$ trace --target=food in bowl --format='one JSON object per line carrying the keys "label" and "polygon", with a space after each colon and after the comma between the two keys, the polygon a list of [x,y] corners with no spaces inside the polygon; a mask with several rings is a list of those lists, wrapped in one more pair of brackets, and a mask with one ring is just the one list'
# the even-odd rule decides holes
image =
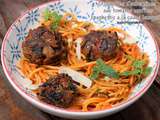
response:
{"label": "food in bowl", "polygon": [[74,14],[68,13],[61,15],[57,13],[46,10],[44,14],[45,21],[38,27],[31,30],[25,39],[22,44],[22,49],[23,57],[18,61],[17,66],[26,78],[30,79],[35,86],[30,88],[37,94],[39,99],[46,103],[70,110],[87,112],[90,111],[97,111],[107,109],[124,101],[127,99],[135,86],[150,74],[153,68],[148,65],[150,61],[147,53],[141,51],[141,50],[136,43],[129,43],[125,42],[125,39],[132,38],[128,32],[116,27],[103,28],[95,28],[93,23],[78,20]]}
{"label": "food in bowl", "polygon": [[103,30],[101,31],[92,31],[88,34],[84,36],[84,38],[82,42],[81,49],[82,47],[82,53],[87,57],[85,58],[89,61],[93,61],[99,59],[97,58],[101,58],[107,61],[108,60],[114,57],[116,54],[118,50],[118,36],[116,32],[115,31],[111,32],[113,31],[107,31]]}
{"label": "food in bowl", "polygon": [[57,75],[52,78],[51,78],[44,83],[39,87],[38,97],[42,100],[50,104],[53,104],[57,106],[66,108],[70,106],[75,99],[77,95],[77,88],[75,84],[73,84],[73,81],[71,77],[66,74],[59,74]]}
{"label": "food in bowl", "polygon": [[32,63],[39,64],[39,65],[46,64],[54,63],[55,65],[58,64],[65,53],[65,49],[64,42],[62,39],[62,36],[57,32],[56,31],[52,32],[49,30],[44,26],[41,26],[33,30],[30,30],[28,35],[25,39],[25,40],[22,45],[22,51],[24,56]]}

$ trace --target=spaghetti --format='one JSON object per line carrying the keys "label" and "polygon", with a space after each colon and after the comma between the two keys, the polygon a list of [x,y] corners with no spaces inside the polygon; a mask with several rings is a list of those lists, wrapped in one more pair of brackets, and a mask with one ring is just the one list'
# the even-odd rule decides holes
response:
{"label": "spaghetti", "polygon": [[[80,95],[76,99],[70,107],[68,108],[69,110],[84,111],[84,112],[101,110],[110,108],[114,105],[119,103],[127,99],[135,85],[144,77],[142,75],[140,80],[138,76],[132,74],[128,76],[122,76],[118,79],[110,78],[106,79],[103,77],[99,77],[95,80],[90,88],[85,88],[82,84],[77,85],[78,90]],[[78,21],[76,17],[72,14],[68,13],[62,17],[58,30],[64,38],[68,43],[68,53],[67,60],[61,63],[62,66],[67,66],[82,73],[84,76],[88,77],[91,75],[93,67],[96,65],[96,61],[87,62],[85,56],[81,53],[81,59],[77,59],[76,48],[76,40],[90,32],[94,27],[94,25],[88,22]],[[126,71],[130,71],[134,69],[133,64],[134,59],[143,60],[145,64],[144,67],[148,66],[149,59],[146,53],[142,53],[137,45],[138,44],[129,44],[122,42],[128,34],[124,31],[118,28],[109,28],[105,31],[112,31],[119,32],[125,36],[119,38],[120,50],[114,58],[110,60],[105,62],[106,64],[111,66],[115,70],[119,73],[122,73]],[[41,66],[31,63],[25,58],[21,58],[17,65],[25,77],[29,78],[34,84],[41,84],[45,82],[52,76],[57,75],[60,66],[44,65]],[[45,22],[42,24],[49,26],[51,22]],[[72,18],[68,20],[69,16]]]}

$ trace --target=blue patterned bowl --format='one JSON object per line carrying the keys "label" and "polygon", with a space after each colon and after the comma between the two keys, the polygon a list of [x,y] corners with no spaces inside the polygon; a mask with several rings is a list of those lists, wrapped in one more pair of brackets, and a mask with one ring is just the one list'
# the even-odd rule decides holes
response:
{"label": "blue patterned bowl", "polygon": [[[58,116],[63,117],[75,119],[90,118],[96,118],[106,116],[112,114],[121,110],[128,106],[134,102],[143,95],[152,84],[157,73],[158,68],[159,64],[158,59],[159,53],[157,44],[154,40],[152,36],[145,26],[138,21],[134,16],[122,9],[113,5],[100,2],[93,0],[62,0],[60,1],[50,2],[36,7],[32,9],[27,11],[24,15],[20,16],[11,26],[6,34],[2,44],[1,57],[3,68],[6,75],[9,81],[17,92],[28,101],[39,108],[45,111]],[[21,44],[25,37],[28,33],[29,29],[35,28],[39,25],[42,18],[42,12],[47,8],[51,10],[56,11],[61,14],[65,12],[70,12],[75,14],[79,20],[93,22],[98,27],[107,27],[114,26],[119,27],[127,31],[130,35],[134,37],[135,41],[141,49],[141,50],[149,54],[150,61],[149,65],[154,68],[153,69],[152,73],[144,80],[136,86],[128,99],[120,104],[116,105],[112,108],[106,110],[94,112],[73,112],[58,108],[44,103],[38,100],[35,94],[34,94],[26,87],[32,82],[23,77],[18,70],[16,66],[17,61],[20,59],[21,53]]]}

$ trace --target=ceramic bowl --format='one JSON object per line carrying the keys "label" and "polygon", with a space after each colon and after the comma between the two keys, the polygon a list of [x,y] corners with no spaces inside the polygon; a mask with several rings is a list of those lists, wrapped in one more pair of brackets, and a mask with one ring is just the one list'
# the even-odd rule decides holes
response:
{"label": "ceramic bowl", "polygon": [[[32,9],[27,11],[14,22],[9,29],[4,38],[1,51],[1,59],[4,71],[9,81],[15,90],[25,99],[32,104],[40,109],[57,116],[74,119],[88,119],[97,118],[110,115],[123,109],[135,102],[139,98],[146,92],[153,82],[158,70],[159,63],[158,60],[159,53],[157,44],[148,30],[136,17],[122,9],[116,6],[94,0],[61,0],[47,3],[36,7]],[[127,100],[119,104],[112,107],[112,108],[101,111],[91,112],[83,112],[69,111],[52,106],[40,101],[28,88],[32,81],[26,79],[20,72],[16,66],[17,61],[21,58],[21,46],[24,39],[27,35],[30,29],[35,28],[40,25],[40,22],[42,18],[42,14],[47,7],[49,10],[58,12],[59,14],[63,14],[66,12],[70,12],[76,15],[79,20],[92,22],[98,27],[104,28],[105,27],[115,26],[120,28],[128,32],[133,37],[135,41],[141,49],[142,51],[146,52],[149,56],[150,61],[149,66],[153,67],[152,73],[148,77],[138,84],[135,87]]]}

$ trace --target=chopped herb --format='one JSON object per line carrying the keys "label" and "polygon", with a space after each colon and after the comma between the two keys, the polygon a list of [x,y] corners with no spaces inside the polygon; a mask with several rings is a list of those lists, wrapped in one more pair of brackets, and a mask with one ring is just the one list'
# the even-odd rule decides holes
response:
{"label": "chopped herb", "polygon": [[52,24],[51,26],[51,30],[55,31],[53,30],[57,29],[58,25],[59,24]]}
{"label": "chopped herb", "polygon": [[120,73],[120,76],[127,76],[134,75],[138,76],[142,75],[147,76],[149,73],[150,75],[150,73],[152,69],[152,67],[143,68],[145,64],[145,61],[141,60],[138,60],[129,55],[126,55],[127,59],[131,60],[133,63],[132,64],[134,68],[134,70],[128,71],[127,71]]}
{"label": "chopped herb", "polygon": [[102,73],[109,77],[115,78],[118,79],[119,77],[118,73],[111,67],[105,64],[103,60],[102,59],[98,59],[96,62],[96,66],[94,66],[92,71],[93,71],[90,77],[92,79],[96,79],[100,73]]}
{"label": "chopped herb", "polygon": [[126,71],[119,74],[122,76],[126,76],[137,75],[141,74],[141,69],[134,69],[136,70],[128,71]]}
{"label": "chopped herb", "polygon": [[133,66],[136,68],[142,68],[145,64],[146,63],[142,60],[136,60],[133,62]]}
{"label": "chopped herb", "polygon": [[97,65],[101,71],[103,73],[107,76],[118,79],[119,77],[118,73],[111,67],[105,64],[103,60],[102,59],[98,59],[97,61]]}
{"label": "chopped herb", "polygon": [[50,9],[46,9],[43,14],[43,16],[45,20],[46,21],[50,20],[51,17],[52,19],[52,15],[51,11],[48,10]]}
{"label": "chopped herb", "polygon": [[97,67],[99,66],[94,66],[92,70],[92,74],[90,76],[91,79],[93,80],[97,78],[100,72],[99,68]]}
{"label": "chopped herb", "polygon": [[51,30],[53,30],[57,29],[57,28],[59,25],[60,21],[62,17],[62,15],[60,15],[56,12],[53,12],[48,9],[46,9],[43,15],[44,15],[45,22],[46,21],[50,20],[52,22],[51,26]]}
{"label": "chopped herb", "polygon": [[152,69],[152,67],[148,67],[144,69],[143,74],[145,76],[149,75],[151,73]]}
{"label": "chopped herb", "polygon": [[142,60],[138,60],[129,55],[125,55],[127,59],[132,61],[134,63],[132,63],[135,68],[142,68],[143,66],[144,64],[145,66],[145,62]]}

